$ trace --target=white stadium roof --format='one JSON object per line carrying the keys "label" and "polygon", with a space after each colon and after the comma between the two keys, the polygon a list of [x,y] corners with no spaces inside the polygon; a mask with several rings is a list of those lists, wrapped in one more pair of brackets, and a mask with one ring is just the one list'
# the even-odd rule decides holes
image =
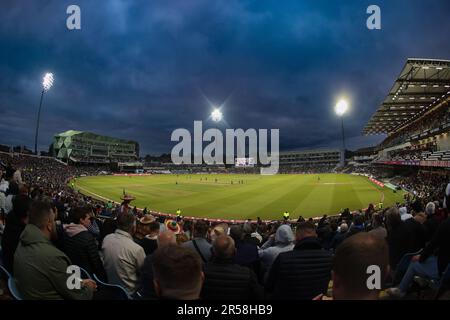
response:
{"label": "white stadium roof", "polygon": [[381,105],[365,127],[363,131],[364,135],[379,134],[389,134],[394,132],[417,119],[427,111],[432,108],[438,105],[444,100],[450,97],[450,60],[420,59],[408,59],[404,67],[389,93]]}

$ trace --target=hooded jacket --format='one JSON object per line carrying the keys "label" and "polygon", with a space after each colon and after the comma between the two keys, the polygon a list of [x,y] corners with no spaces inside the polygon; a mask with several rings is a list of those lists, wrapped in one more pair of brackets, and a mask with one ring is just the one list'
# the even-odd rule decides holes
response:
{"label": "hooded jacket", "polygon": [[285,252],[292,251],[294,247],[293,240],[294,242],[294,235],[290,226],[286,225],[281,225],[276,232],[274,242],[273,238],[268,240],[261,248],[259,251],[259,255],[263,269],[267,272],[270,268],[277,257],[279,253]]}
{"label": "hooded jacket", "polygon": [[44,300],[69,299],[82,300],[92,299],[93,295],[92,289],[85,287],[78,289],[69,289],[67,284],[72,282],[68,279],[71,274],[66,272],[71,263],[70,259],[62,252],[53,245],[49,240],[45,238],[41,230],[34,225],[28,224],[21,235],[18,247],[14,256],[14,276],[17,288],[24,299],[35,300],[35,299]]}
{"label": "hooded jacket", "polygon": [[298,242],[292,251],[282,253],[276,258],[268,275],[266,286],[266,290],[272,294],[272,299],[291,300],[310,300],[314,297],[322,293],[326,293],[331,276],[332,262],[332,256],[330,252],[322,249],[321,245],[316,237],[305,238]]}
{"label": "hooded jacket", "polygon": [[93,235],[89,232],[87,228],[80,224],[70,223],[72,224],[64,225],[64,250],[74,265],[77,265],[85,269],[90,275],[95,274],[102,280],[106,281],[106,273],[104,269],[102,261],[101,261],[96,241]]}

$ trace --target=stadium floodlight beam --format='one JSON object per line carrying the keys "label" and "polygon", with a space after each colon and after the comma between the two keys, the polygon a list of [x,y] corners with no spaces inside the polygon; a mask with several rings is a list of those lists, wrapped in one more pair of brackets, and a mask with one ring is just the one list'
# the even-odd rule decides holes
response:
{"label": "stadium floodlight beam", "polygon": [[46,73],[43,78],[42,85],[42,89],[39,107],[38,111],[36,127],[35,136],[35,153],[37,156],[37,145],[39,128],[40,120],[40,116],[42,105],[44,93],[50,90],[53,85],[54,79],[53,74],[51,73]]}
{"label": "stadium floodlight beam", "polygon": [[221,113],[220,109],[216,108],[216,110],[215,108],[211,114],[211,119],[215,122],[220,122],[222,120],[223,116],[222,111]]}
{"label": "stadium floodlight beam", "polygon": [[342,140],[342,145],[344,157],[344,163],[345,161],[345,151],[346,147],[345,142],[344,120],[343,119],[344,114],[348,111],[349,106],[347,101],[343,99],[339,100],[335,107],[335,112],[341,119]]}

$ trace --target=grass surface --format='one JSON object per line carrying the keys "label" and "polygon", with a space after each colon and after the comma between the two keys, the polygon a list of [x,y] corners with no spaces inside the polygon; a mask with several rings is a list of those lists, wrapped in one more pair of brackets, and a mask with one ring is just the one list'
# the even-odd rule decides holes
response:
{"label": "grass surface", "polygon": [[[403,192],[394,193],[390,189],[378,187],[365,177],[341,174],[301,175],[278,175],[272,176],[250,175],[194,175],[115,176],[79,177],[75,182],[75,189],[79,189],[84,194],[99,196],[119,202],[124,190],[137,198],[131,203],[141,208],[146,208],[167,213],[174,213],[180,207],[184,216],[230,219],[243,219],[260,217],[264,219],[281,219],[283,211],[288,210],[291,214],[292,220],[300,215],[304,217],[316,217],[326,214],[337,214],[343,209],[348,207],[352,210],[366,208],[369,203],[377,204],[383,199],[384,207],[403,201]],[[238,180],[243,180],[244,184],[239,184]]]}

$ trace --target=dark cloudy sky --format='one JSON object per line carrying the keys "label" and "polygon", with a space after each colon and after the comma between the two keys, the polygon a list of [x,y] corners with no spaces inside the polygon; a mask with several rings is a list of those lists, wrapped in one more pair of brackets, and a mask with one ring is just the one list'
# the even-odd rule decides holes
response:
{"label": "dark cloudy sky", "polygon": [[[282,149],[328,147],[339,146],[340,125],[332,109],[337,98],[345,93],[351,99],[351,111],[345,118],[350,148],[375,144],[381,137],[361,137],[361,130],[387,94],[408,57],[450,59],[450,0],[377,0],[371,1],[291,0],[111,0],[107,1],[57,0],[0,0],[0,144],[25,144],[32,147],[42,74],[49,70],[55,74],[55,86],[45,95],[39,146],[47,149],[54,134],[68,129],[85,130],[138,141],[144,153],[168,152],[174,144],[170,140],[170,133],[177,128],[192,128],[194,120],[206,120],[211,110],[210,103],[224,104],[222,109],[229,128],[279,128]],[[69,32],[66,27],[66,7],[71,4],[79,4],[82,12],[82,30]],[[382,11],[382,31],[371,31],[366,28],[366,10],[369,4],[378,4]]]}

